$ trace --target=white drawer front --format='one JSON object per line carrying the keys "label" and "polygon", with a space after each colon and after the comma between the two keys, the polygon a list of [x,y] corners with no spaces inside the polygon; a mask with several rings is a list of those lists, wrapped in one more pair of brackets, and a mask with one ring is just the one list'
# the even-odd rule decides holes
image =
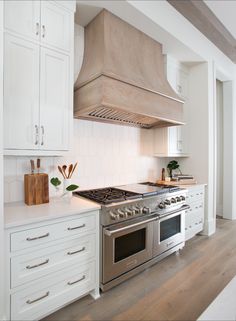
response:
{"label": "white drawer front", "polygon": [[188,194],[187,192],[186,200],[187,204],[189,204],[198,200],[199,199],[204,200],[204,190],[202,187],[201,189],[193,188],[194,189],[189,189]]}
{"label": "white drawer front", "polygon": [[69,268],[73,264],[77,263],[82,264],[95,256],[95,234],[91,234],[78,238],[68,241],[64,243],[52,246],[29,253],[11,258],[11,288],[12,288],[37,279],[46,275],[65,268]]}
{"label": "white drawer front", "polygon": [[95,264],[93,261],[82,266],[73,266],[73,268],[61,271],[60,272],[46,278],[41,278],[38,283],[34,282],[27,288],[11,295],[11,320],[36,320],[41,318],[50,313],[50,312],[90,291],[95,287]]}
{"label": "white drawer front", "polygon": [[199,203],[197,202],[192,204],[190,209],[186,211],[185,222],[185,233],[186,235],[185,240],[187,240],[189,239],[198,233],[203,230],[204,216],[204,212],[203,203]]}
{"label": "white drawer front", "polygon": [[38,245],[47,244],[47,242],[59,239],[70,236],[83,234],[85,232],[91,231],[95,229],[95,215],[87,216],[82,216],[81,214],[80,218],[74,219],[67,221],[40,227],[17,232],[11,234],[11,252],[29,248],[33,248]]}

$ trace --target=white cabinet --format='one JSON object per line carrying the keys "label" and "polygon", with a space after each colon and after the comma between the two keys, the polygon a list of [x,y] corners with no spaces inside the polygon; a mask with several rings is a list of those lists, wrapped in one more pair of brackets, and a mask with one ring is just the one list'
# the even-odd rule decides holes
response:
{"label": "white cabinet", "polygon": [[73,117],[72,111],[73,95],[73,43],[74,21],[73,12],[62,7],[58,2],[50,1],[5,1],[4,5],[5,11],[5,52],[4,75],[4,136],[5,142],[4,146],[6,155],[26,155],[34,153],[40,155],[60,155],[69,150],[69,135]]}
{"label": "white cabinet", "polygon": [[40,79],[40,131],[41,135],[40,144],[41,149],[50,150],[63,150],[69,148],[69,117],[70,115],[68,111],[69,97],[70,93],[68,89],[69,79],[69,56],[45,48],[41,48]]}
{"label": "white cabinet", "polygon": [[71,302],[87,294],[91,294],[96,300],[99,296],[99,216],[97,210],[85,213],[60,218],[45,222],[38,223],[12,228],[6,231],[7,258],[6,262],[7,280],[7,320],[38,320]]}
{"label": "white cabinet", "polygon": [[197,234],[203,230],[204,222],[204,205],[205,193],[205,189],[204,185],[196,185],[198,186],[193,186],[188,188],[188,194],[187,192],[186,203],[191,207],[186,211],[185,224],[185,239],[186,241],[193,237]]}
{"label": "white cabinet", "polygon": [[73,12],[66,10],[58,3],[54,1],[18,1],[5,1],[4,5],[5,19],[5,28],[9,31],[42,43],[42,45],[49,46],[61,50],[70,51],[72,44],[71,31],[73,28]]}
{"label": "white cabinet", "polygon": [[4,132],[5,148],[20,149],[37,149],[38,138],[36,132],[39,121],[39,47],[32,43],[10,35],[5,35],[4,56]]}
{"label": "white cabinet", "polygon": [[[187,128],[184,124],[183,126],[176,126],[161,128],[154,129],[154,156],[163,157],[188,157],[188,135]],[[187,106],[186,106],[188,98],[188,72],[185,66],[184,66],[168,56],[166,56],[165,62],[167,79],[172,87],[181,98],[185,100],[184,109],[184,121],[187,122]]]}
{"label": "white cabinet", "polygon": [[15,1],[4,1],[4,13],[5,17],[4,21],[5,29],[18,34],[38,41],[40,38],[40,1],[28,1],[30,0],[22,1],[17,0]]}
{"label": "white cabinet", "polygon": [[41,41],[43,45],[48,45],[53,47],[56,49],[61,49],[67,51],[69,51],[71,47],[71,39],[70,34],[73,27],[73,21],[71,18],[71,12],[65,10],[60,6],[49,1],[41,1]]}

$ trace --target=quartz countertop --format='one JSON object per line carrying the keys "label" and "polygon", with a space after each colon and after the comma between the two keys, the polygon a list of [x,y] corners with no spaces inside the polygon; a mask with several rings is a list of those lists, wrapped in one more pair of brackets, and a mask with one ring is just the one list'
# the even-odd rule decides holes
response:
{"label": "quartz countertop", "polygon": [[72,215],[80,214],[101,209],[100,205],[88,200],[83,199],[78,197],[74,197],[70,198],[51,198],[50,203],[38,205],[29,206],[22,202],[6,203],[4,209],[5,225],[5,229],[45,221]]}

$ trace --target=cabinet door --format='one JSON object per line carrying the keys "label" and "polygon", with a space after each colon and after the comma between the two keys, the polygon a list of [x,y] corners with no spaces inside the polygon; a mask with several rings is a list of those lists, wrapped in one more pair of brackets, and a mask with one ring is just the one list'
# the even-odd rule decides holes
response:
{"label": "cabinet door", "polygon": [[40,90],[40,121],[41,137],[40,141],[41,149],[46,150],[68,150],[69,123],[70,103],[69,96],[70,92],[69,69],[69,57],[67,56],[45,48],[41,48],[41,67]]}
{"label": "cabinet door", "polygon": [[28,0],[26,1],[22,1],[16,0],[18,1],[4,1],[4,11],[5,17],[4,21],[5,27],[8,30],[33,39],[39,40],[40,25],[40,1],[32,1]]}
{"label": "cabinet door", "polygon": [[71,36],[73,33],[73,27],[72,23],[73,23],[72,13],[67,11],[59,6],[55,3],[48,1],[42,1],[41,6],[41,42],[42,44],[51,46],[58,49],[69,51],[71,48]]}
{"label": "cabinet door", "polygon": [[36,133],[36,127],[39,123],[39,46],[10,35],[5,35],[4,62],[4,125],[5,149],[34,149],[38,148],[38,141]]}

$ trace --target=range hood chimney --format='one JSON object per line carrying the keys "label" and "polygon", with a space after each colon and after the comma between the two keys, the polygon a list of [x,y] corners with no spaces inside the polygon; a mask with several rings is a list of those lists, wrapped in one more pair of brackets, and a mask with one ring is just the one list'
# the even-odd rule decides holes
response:
{"label": "range hood chimney", "polygon": [[156,127],[162,127],[183,124],[183,102],[170,86],[165,76],[164,67],[164,60],[162,52],[162,45],[106,10],[102,10],[85,28],[85,48],[83,64],[77,80],[75,84],[74,103],[74,117],[77,118],[110,123],[117,123],[125,125],[147,128]]}

